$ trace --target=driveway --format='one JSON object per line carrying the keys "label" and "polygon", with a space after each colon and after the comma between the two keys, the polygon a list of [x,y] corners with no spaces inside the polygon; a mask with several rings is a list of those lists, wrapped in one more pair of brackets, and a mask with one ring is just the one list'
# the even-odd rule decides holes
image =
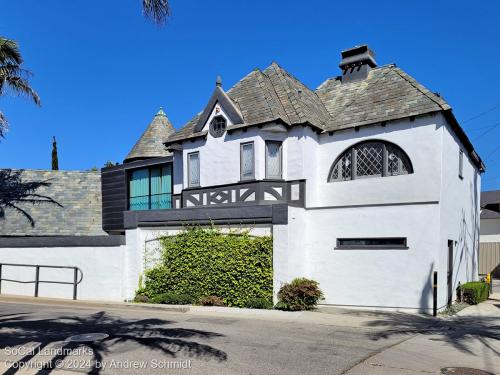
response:
{"label": "driveway", "polygon": [[[329,319],[314,322],[256,319],[252,316],[228,317],[211,314],[206,315],[145,310],[110,309],[103,311],[97,308],[82,308],[21,303],[2,303],[0,305],[0,361],[6,374],[23,373],[62,373],[57,367],[69,373],[133,374],[138,373],[242,374],[340,374],[362,360],[375,353],[406,338],[398,335],[391,337],[374,339],[373,334],[379,333],[380,329],[340,326],[331,325],[330,315],[318,314]],[[69,337],[88,333],[103,333],[110,336],[100,341],[82,343],[67,341]],[[26,372],[15,372],[23,368]]]}

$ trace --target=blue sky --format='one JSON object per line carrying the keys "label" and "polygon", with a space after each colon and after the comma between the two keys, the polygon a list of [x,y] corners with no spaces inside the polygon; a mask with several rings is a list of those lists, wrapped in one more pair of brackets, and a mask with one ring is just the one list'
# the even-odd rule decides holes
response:
{"label": "blue sky", "polygon": [[51,139],[54,134],[58,141],[60,168],[65,169],[88,169],[94,166],[100,167],[108,160],[121,162],[161,105],[175,126],[179,127],[205,106],[213,89],[216,75],[221,74],[226,90],[255,67],[264,68],[274,60],[313,89],[327,78],[339,74],[340,50],[366,42],[376,51],[378,64],[395,63],[433,91],[439,91],[453,107],[456,115],[487,165],[487,172],[483,177],[483,190],[500,189],[500,77],[497,66],[500,62],[500,3],[496,2],[446,1],[383,1],[358,1],[354,4],[331,1],[222,1],[171,0],[173,15],[166,27],[159,28],[142,19],[140,0],[43,0],[16,0],[2,3],[0,34],[19,41],[27,68],[34,73],[32,84],[40,94],[43,106],[39,108],[22,98],[0,98],[0,107],[8,117],[11,127],[6,139],[0,141],[0,167],[49,169],[51,161]]}

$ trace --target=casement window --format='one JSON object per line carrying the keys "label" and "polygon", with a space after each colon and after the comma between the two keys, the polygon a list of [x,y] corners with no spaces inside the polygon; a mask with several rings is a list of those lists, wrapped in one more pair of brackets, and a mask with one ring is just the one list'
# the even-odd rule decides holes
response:
{"label": "casement window", "polygon": [[407,239],[404,237],[391,237],[387,238],[337,238],[337,245],[336,249],[407,249]]}
{"label": "casement window", "polygon": [[255,178],[255,173],[254,150],[254,142],[248,142],[240,144],[240,180],[250,180]]}
{"label": "casement window", "polygon": [[409,158],[403,150],[397,146],[391,143],[382,141],[369,141],[359,143],[347,149],[336,159],[331,168],[328,179],[329,182],[350,180],[364,178],[403,175],[413,173],[413,169]]}
{"label": "casement window", "polygon": [[166,164],[159,166],[154,166],[132,170],[129,175],[129,203],[128,201],[129,210],[144,210],[167,209],[172,207],[172,164]]}
{"label": "casement window", "polygon": [[464,154],[462,150],[460,148],[459,153],[459,178],[462,179],[463,179],[463,158]]}
{"label": "casement window", "polygon": [[188,153],[188,187],[195,187],[200,186],[200,161],[199,152]]}
{"label": "casement window", "polygon": [[266,157],[265,161],[266,169],[266,179],[282,179],[282,142],[274,141],[266,141]]}

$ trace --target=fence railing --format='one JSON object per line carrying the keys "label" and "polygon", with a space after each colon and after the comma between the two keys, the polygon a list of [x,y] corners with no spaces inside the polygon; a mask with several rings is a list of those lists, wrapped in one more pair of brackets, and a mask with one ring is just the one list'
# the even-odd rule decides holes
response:
{"label": "fence railing", "polygon": [[[76,267],[64,266],[38,265],[5,263],[0,263],[0,295],[2,292],[2,281],[26,284],[30,284],[35,283],[35,288],[34,297],[38,297],[39,291],[39,284],[42,283],[54,284],[73,285],[73,300],[77,300],[77,287],[81,282],[83,278],[83,273],[80,268]],[[26,281],[3,278],[2,273],[5,266],[12,267],[30,267],[35,268],[35,280],[31,281]],[[61,269],[73,269],[73,281],[71,282],[62,281],[40,280],[40,268]]]}

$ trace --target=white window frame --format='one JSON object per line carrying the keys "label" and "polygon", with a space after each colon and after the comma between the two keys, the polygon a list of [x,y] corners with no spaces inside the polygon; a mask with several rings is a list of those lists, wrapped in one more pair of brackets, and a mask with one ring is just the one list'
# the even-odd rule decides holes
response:
{"label": "white window frame", "polygon": [[[249,141],[251,142],[246,142],[240,143],[240,181],[244,181],[253,180],[255,179],[255,146],[253,141]],[[252,147],[252,175],[248,177],[244,177],[243,174],[243,149],[245,146],[249,146],[250,144]]]}
{"label": "white window frame", "polygon": [[[187,154],[187,172],[188,187],[199,187],[201,184],[201,162],[199,150],[195,152],[191,152]],[[191,156],[196,154],[197,156],[198,154],[198,165],[199,163],[198,172],[199,172],[198,177],[198,182],[197,184],[193,184],[191,180]]]}
{"label": "white window frame", "polygon": [[[265,141],[265,178],[268,179],[283,179],[283,143],[284,142],[280,141],[268,140],[270,141]],[[280,166],[279,164],[280,174],[279,176],[269,176],[268,171],[268,144],[274,144],[278,144],[280,145],[279,152],[280,153],[279,158]]]}

